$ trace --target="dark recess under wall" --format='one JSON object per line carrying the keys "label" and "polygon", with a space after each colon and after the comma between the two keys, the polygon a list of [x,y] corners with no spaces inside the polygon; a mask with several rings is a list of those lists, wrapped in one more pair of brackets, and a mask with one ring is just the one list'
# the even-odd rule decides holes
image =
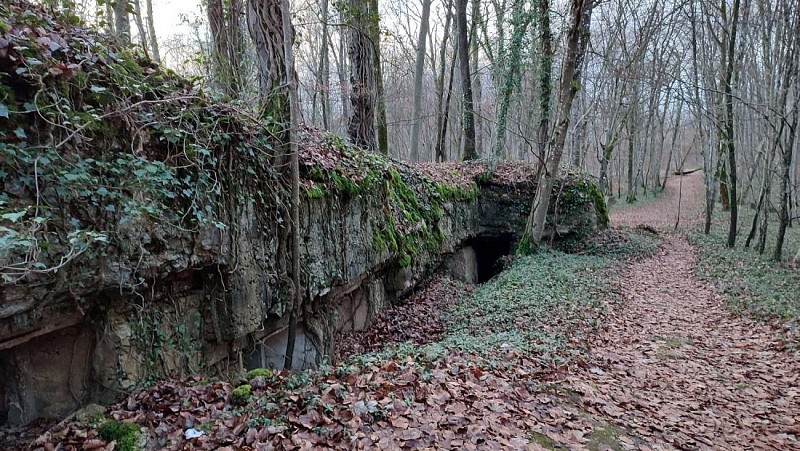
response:
{"label": "dark recess under wall", "polygon": [[477,263],[478,283],[484,283],[488,281],[503,270],[502,257],[508,256],[513,253],[515,238],[513,234],[509,233],[494,235],[482,235],[471,239],[466,244],[474,249]]}

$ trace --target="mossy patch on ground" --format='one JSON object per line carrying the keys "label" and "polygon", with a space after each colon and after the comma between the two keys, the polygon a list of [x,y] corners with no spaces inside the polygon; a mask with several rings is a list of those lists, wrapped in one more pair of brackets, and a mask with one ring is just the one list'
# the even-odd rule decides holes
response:
{"label": "mossy patch on ground", "polygon": [[109,420],[100,425],[97,431],[99,436],[104,440],[108,442],[116,442],[115,450],[126,451],[135,451],[141,448],[139,442],[140,437],[139,426],[134,423],[124,423],[112,420]]}

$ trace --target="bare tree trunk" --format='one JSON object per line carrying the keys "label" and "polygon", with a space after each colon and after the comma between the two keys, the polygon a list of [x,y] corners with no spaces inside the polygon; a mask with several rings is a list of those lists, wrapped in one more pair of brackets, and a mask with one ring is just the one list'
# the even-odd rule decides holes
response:
{"label": "bare tree trunk", "polygon": [[128,0],[117,0],[113,3],[113,7],[115,22],[115,31],[119,40],[124,44],[129,44],[131,35],[130,29],[129,12],[129,5]]}
{"label": "bare tree trunk", "polygon": [[450,105],[452,96],[456,59],[455,55],[451,60],[449,72],[449,79],[446,98],[443,105],[441,126],[437,131],[437,144],[436,149],[437,161],[441,162],[448,160],[446,145],[447,134],[450,114]]}
{"label": "bare tree trunk", "polygon": [[[349,31],[346,33],[340,30],[339,35],[340,39],[339,44],[338,77],[339,79],[342,110],[341,121],[341,128],[343,134],[347,132],[347,127],[343,121],[349,121],[350,115],[350,108],[349,94],[350,90],[348,86],[348,73],[349,69],[347,56]],[[340,11],[340,21],[343,23],[348,23],[349,19],[345,8]]]}
{"label": "bare tree trunk", "polygon": [[695,4],[692,2],[690,12],[692,61],[693,87],[694,101],[696,104],[696,110],[694,114],[697,122],[697,131],[699,138],[702,151],[703,161],[705,193],[705,203],[704,234],[709,236],[711,227],[715,200],[715,184],[713,166],[713,147],[709,145],[707,147],[703,125],[703,113],[702,98],[700,91],[699,58],[697,45],[699,37],[697,31],[697,18]]}
{"label": "bare tree trunk", "polygon": [[538,135],[538,144],[539,156],[537,165],[540,169],[536,172],[540,174],[544,167],[546,159],[547,146],[549,141],[552,94],[552,77],[554,50],[553,49],[553,37],[550,25],[550,0],[537,0],[536,4],[540,20],[539,27],[540,34],[539,41],[541,48],[541,56],[539,76],[540,103],[539,107],[540,113],[540,117]]}
{"label": "bare tree trunk", "polygon": [[660,187],[660,191],[664,192],[668,180],[671,164],[675,150],[677,137],[681,122],[684,102],[680,102],[676,113],[674,126],[669,154],[665,172],[663,180]]}
{"label": "bare tree trunk", "polygon": [[329,27],[328,23],[329,17],[329,0],[321,0],[322,37],[321,42],[318,76],[318,88],[320,92],[323,127],[326,131],[330,130],[330,61],[328,49],[329,43]]}
{"label": "bare tree trunk", "polygon": [[790,209],[791,205],[791,169],[798,125],[800,125],[800,106],[798,102],[800,98],[800,67],[797,60],[800,55],[800,8],[795,5],[795,16],[793,20],[794,25],[790,31],[794,38],[787,56],[786,87],[782,101],[782,108],[786,107],[786,95],[790,82],[793,86],[794,107],[793,109],[788,141],[782,150],[780,207],[779,214],[779,225],[774,252],[772,258],[776,261],[782,261],[785,236],[787,229],[791,223]]}
{"label": "bare tree trunk", "polygon": [[636,189],[634,179],[634,138],[631,124],[629,121],[626,125],[628,133],[628,142],[627,165],[627,190],[626,203],[632,203],[636,201]]}
{"label": "bare tree trunk", "polygon": [[[782,257],[785,235],[790,222],[790,212],[789,214],[791,182],[790,177],[790,172],[793,156],[800,116],[800,106],[795,104],[792,115],[792,124],[790,127],[788,143],[784,147],[782,153],[781,178],[781,188],[779,218],[779,227],[776,240],[776,246],[773,255],[773,260],[780,261]],[[800,99],[800,81],[795,80],[795,103]]]}
{"label": "bare tree trunk", "polygon": [[581,45],[582,24],[586,17],[586,9],[591,7],[589,0],[571,0],[565,56],[562,64],[561,79],[559,87],[559,107],[554,135],[550,141],[548,157],[542,173],[538,182],[536,193],[523,237],[520,244],[522,252],[528,252],[539,247],[543,234],[552,191],[559,168],[570,121],[572,104],[579,85],[579,80],[574,79],[585,52],[585,46]]}
{"label": "bare tree trunk", "polygon": [[384,84],[382,72],[380,17],[378,0],[370,0],[369,25],[368,29],[371,43],[371,47],[374,53],[374,75],[376,95],[377,141],[378,149],[383,155],[389,155],[388,140],[388,127]]}
{"label": "bare tree trunk", "polygon": [[352,112],[349,124],[349,135],[352,143],[370,151],[378,151],[375,133],[375,113],[377,96],[375,63],[374,59],[376,55],[368,32],[373,23],[370,16],[371,12],[369,7],[371,0],[350,0],[350,7],[349,11],[351,24],[348,48],[349,47],[351,95]]}
{"label": "bare tree trunk", "polygon": [[725,147],[727,155],[728,185],[730,204],[730,223],[727,244],[728,248],[734,248],[737,234],[738,212],[737,175],[736,154],[734,140],[734,120],[732,86],[733,76],[735,69],[735,48],[740,6],[740,0],[733,0],[730,37],[727,50],[728,56],[727,66],[725,70],[725,79],[724,88],[726,113],[725,118]]}
{"label": "bare tree trunk", "polygon": [[437,117],[436,132],[435,155],[436,160],[441,162],[446,160],[446,156],[444,151],[444,147],[447,119],[454,72],[455,56],[452,60],[450,66],[450,77],[447,90],[447,101],[445,105],[444,100],[444,91],[447,45],[451,30],[452,22],[452,0],[447,0],[445,7],[445,16],[444,33],[439,55],[440,66],[437,84],[437,102],[436,107]]}
{"label": "bare tree trunk", "polygon": [[132,0],[133,8],[134,20],[136,24],[140,42],[141,46],[146,58],[150,59],[150,53],[148,48],[149,44],[147,33],[145,29],[144,22],[142,18],[140,0]]}
{"label": "bare tree trunk", "polygon": [[472,82],[474,119],[476,146],[476,153],[479,157],[484,155],[483,143],[484,123],[481,113],[481,108],[483,92],[483,86],[481,78],[479,54],[480,56],[480,45],[478,35],[478,31],[479,25],[483,20],[480,9],[480,0],[472,0],[472,17],[471,30],[469,39],[471,48],[470,52],[472,60],[471,65],[471,70],[473,74]]}
{"label": "bare tree trunk", "polygon": [[419,148],[422,108],[422,88],[425,64],[426,47],[430,13],[432,0],[423,0],[421,21],[417,47],[415,68],[413,109],[410,157],[411,161],[419,161]]}
{"label": "bare tree trunk", "polygon": [[[756,249],[761,256],[766,250],[766,240],[769,222],[769,218],[772,181],[771,175],[776,149],[772,148],[765,164],[764,169],[764,174],[762,180],[763,183],[761,197],[756,215],[763,210],[763,214],[759,230],[759,238]],[[782,131],[777,138],[776,141],[781,139]]]}
{"label": "bare tree trunk", "polygon": [[463,160],[473,160],[479,158],[477,154],[475,140],[474,114],[473,97],[471,82],[472,75],[470,69],[467,16],[466,11],[468,0],[456,0],[456,18],[458,33],[458,48],[463,99],[463,127],[464,135]]}
{"label": "bare tree trunk", "polygon": [[[152,59],[156,62],[161,63],[160,50],[154,23],[152,0],[145,0],[147,17],[146,21],[148,29],[148,35],[150,43],[151,55]],[[241,0],[236,0],[237,2],[241,2]]]}
{"label": "bare tree trunk", "polygon": [[299,121],[299,104],[297,94],[297,82],[294,67],[293,42],[293,31],[290,16],[289,0],[281,0],[281,9],[284,57],[283,65],[287,68],[285,84],[288,88],[290,126],[288,132],[289,139],[292,195],[291,199],[292,261],[293,300],[290,315],[285,357],[284,368],[289,369],[293,368],[293,360],[296,337],[297,322],[302,306],[302,300],[300,256],[300,225],[299,212],[300,208],[299,181],[298,133]]}

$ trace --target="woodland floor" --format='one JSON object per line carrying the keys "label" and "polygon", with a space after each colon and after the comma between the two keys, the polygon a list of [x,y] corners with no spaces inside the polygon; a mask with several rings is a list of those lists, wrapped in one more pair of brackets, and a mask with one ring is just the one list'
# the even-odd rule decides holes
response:
{"label": "woodland floor", "polygon": [[[107,417],[145,427],[149,448],[197,449],[530,449],[651,450],[674,449],[800,449],[800,353],[785,344],[779,325],[730,314],[723,299],[710,284],[695,277],[697,253],[683,234],[699,217],[703,203],[701,173],[670,180],[666,192],[652,202],[614,209],[610,217],[614,227],[635,227],[643,223],[660,230],[661,243],[651,255],[633,260],[613,270],[613,296],[590,335],[570,331],[572,341],[583,343],[582,352],[560,365],[522,356],[503,344],[496,347],[503,363],[491,365],[469,353],[423,351],[425,343],[440,340],[447,329],[447,318],[438,316],[471,290],[436,282],[420,292],[419,297],[386,314],[360,339],[349,337],[345,353],[378,350],[380,342],[410,341],[417,353],[370,354],[356,362],[300,376],[281,373],[249,378],[253,389],[251,401],[237,407],[231,404],[232,384],[194,380],[166,382],[136,394],[106,411]],[[69,421],[39,439],[38,444],[50,447],[53,443],[111,449],[90,424]],[[188,442],[183,438],[187,428],[201,430],[203,435]],[[674,232],[678,202],[681,206],[680,232]],[[565,327],[560,320],[544,319],[556,329]],[[515,327],[524,327],[532,320],[524,319]]]}
{"label": "woodland floor", "polygon": [[713,449],[770,448],[779,449],[800,448],[800,380],[800,362],[795,354],[784,352],[779,338],[772,327],[730,315],[714,288],[694,277],[695,252],[683,236],[667,236],[658,255],[635,263],[623,272],[619,284],[626,301],[624,308],[614,315],[592,349],[592,365],[587,370],[567,377],[563,383],[582,394],[582,404],[598,411],[605,420],[619,425],[624,431],[647,441],[651,448]]}
{"label": "woodland floor", "polygon": [[[581,404],[598,413],[603,420],[618,426],[617,437],[619,447],[703,449],[800,449],[800,360],[797,353],[785,352],[782,335],[771,325],[731,315],[714,288],[695,277],[696,251],[681,234],[664,234],[660,253],[633,263],[622,272],[618,284],[626,302],[610,319],[594,344],[591,354],[592,365],[565,378],[563,383],[581,395]],[[682,205],[681,220],[684,227],[693,225],[701,214],[703,202],[702,174],[697,174],[670,180],[667,191],[656,201],[641,205],[616,209],[611,216],[612,226],[632,226],[647,224],[661,229],[674,227],[678,202]]]}

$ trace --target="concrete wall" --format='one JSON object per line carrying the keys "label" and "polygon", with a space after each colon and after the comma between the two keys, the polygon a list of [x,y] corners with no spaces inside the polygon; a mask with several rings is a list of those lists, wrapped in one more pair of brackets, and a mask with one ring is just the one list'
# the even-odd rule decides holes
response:
{"label": "concrete wall", "polygon": [[[164,231],[140,228],[130,231],[132,238],[155,250],[131,267],[119,262],[98,268],[100,277],[78,294],[23,285],[0,291],[0,422],[23,423],[39,417],[58,418],[88,402],[108,402],[146,382],[163,377],[202,373],[232,373],[252,367],[282,367],[287,336],[287,275],[280,272],[281,262],[289,252],[279,248],[281,227],[256,219],[263,216],[251,205],[238,206],[238,224],[225,234],[215,228],[155,246]],[[363,330],[376,313],[431,274],[449,254],[451,269],[468,281],[476,279],[475,253],[461,247],[471,238],[479,235],[519,234],[525,225],[531,192],[504,186],[486,186],[476,199],[444,203],[442,216],[435,225],[444,239],[439,249],[421,251],[406,268],[397,264],[399,256],[386,249],[375,249],[372,224],[383,219],[387,200],[381,192],[352,197],[337,195],[305,200],[301,210],[303,266],[306,284],[294,360],[296,368],[312,368],[332,354],[333,338],[337,332]]]}

